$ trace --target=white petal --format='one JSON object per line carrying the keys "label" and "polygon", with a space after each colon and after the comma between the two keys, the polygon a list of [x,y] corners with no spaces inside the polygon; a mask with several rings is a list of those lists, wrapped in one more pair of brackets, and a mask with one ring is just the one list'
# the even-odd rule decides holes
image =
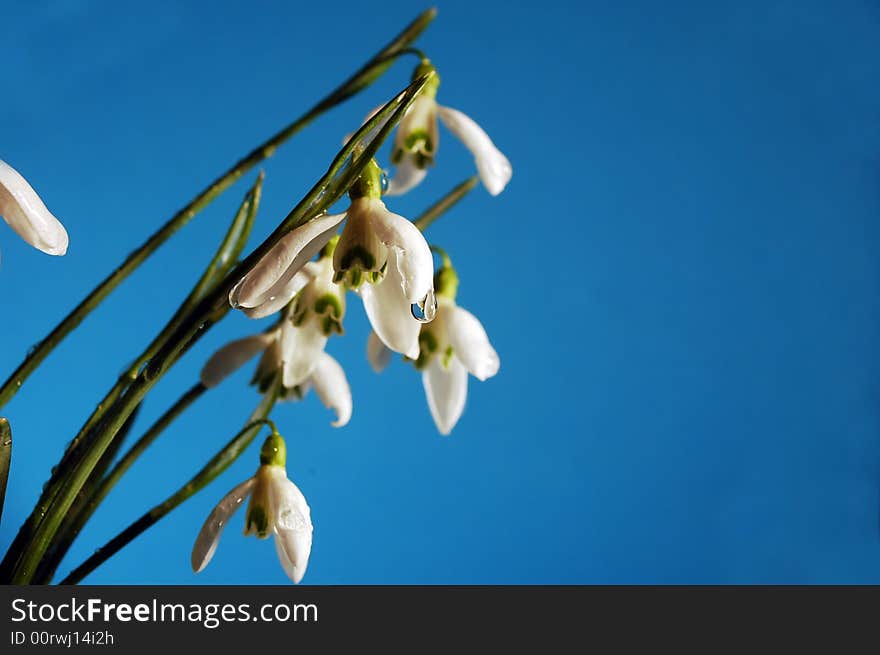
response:
{"label": "white petal", "polygon": [[388,349],[374,331],[371,331],[367,343],[367,358],[374,372],[379,373],[385,369],[390,362],[392,351]]}
{"label": "white petal", "polygon": [[287,284],[280,290],[273,300],[269,300],[253,308],[243,308],[243,312],[248,318],[255,319],[263,318],[279,311],[290,302],[295,295],[312,279],[305,268],[297,271]]}
{"label": "white petal", "polygon": [[254,335],[233,341],[223,346],[210,357],[202,369],[200,377],[202,384],[206,387],[211,388],[217,385],[229,375],[236,371],[254,356],[265,349],[277,337],[275,332]]}
{"label": "white petal", "polygon": [[438,105],[435,98],[426,94],[420,94],[410,106],[399,124],[394,143],[393,152],[403,151],[412,153],[414,149],[407,149],[406,142],[414,133],[426,133],[430,142],[430,150],[426,148],[424,143],[416,144],[414,148],[429,159],[433,159],[436,154],[439,143],[438,137],[437,116]]}
{"label": "white petal", "polygon": [[423,372],[422,377],[430,412],[439,431],[443,435],[448,435],[459,419],[464,409],[467,392],[467,371],[454,355],[450,361],[448,369],[444,369],[440,361],[440,356],[435,356]]}
{"label": "white petal", "polygon": [[446,326],[448,338],[456,356],[464,365],[471,374],[482,381],[493,376],[498,372],[500,365],[500,360],[496,352],[490,343],[484,328],[478,319],[468,311],[458,306],[451,306],[445,313]]}
{"label": "white petal", "polygon": [[352,394],[344,370],[336,360],[326,352],[322,352],[311,375],[311,381],[318,396],[324,406],[335,411],[337,420],[331,423],[335,427],[342,427],[348,423],[352,414]]}
{"label": "white petal", "polygon": [[0,159],[0,214],[16,233],[30,245],[50,255],[65,255],[69,241],[65,228],[47,208],[35,191],[19,172]]}
{"label": "white petal", "polygon": [[419,344],[418,339],[421,325],[412,315],[411,304],[402,291],[401,279],[396,260],[398,256],[396,249],[389,249],[388,264],[385,275],[378,284],[363,284],[360,291],[367,316],[375,333],[384,344],[393,351],[401,353],[412,359],[417,359],[419,352]]}
{"label": "white petal", "polygon": [[268,345],[260,358],[253,376],[251,383],[264,385],[273,379],[276,373],[282,365],[283,361],[280,339],[276,338],[273,342]]}
{"label": "white petal", "polygon": [[399,251],[396,261],[401,278],[402,288],[407,300],[413,303],[422,301],[433,287],[433,257],[428,244],[421,232],[414,224],[405,218],[389,211],[382,205],[381,209],[377,207],[371,215],[371,224],[380,240],[389,248],[388,264],[392,265],[390,251],[395,249]]}
{"label": "white petal", "polygon": [[229,300],[233,307],[254,308],[278,296],[294,276],[334,235],[339,224],[345,217],[345,213],[336,215],[323,215],[313,219],[284,236],[230,291]]}
{"label": "white petal", "polygon": [[283,375],[282,379],[284,386],[290,388],[302,383],[310,376],[327,342],[327,336],[323,334],[317,320],[307,320],[299,327],[293,326],[291,321],[286,321],[282,327],[281,344],[284,361]]}
{"label": "white petal", "polygon": [[255,483],[255,478],[250,478],[229,492],[212,511],[203,525],[196,539],[191,556],[191,563],[193,571],[197,573],[205,568],[213,556],[223,529],[231,517],[243,503],[244,499],[250,494]]}
{"label": "white petal", "polygon": [[303,495],[293,482],[285,478],[270,486],[270,501],[273,507],[276,549],[283,568],[290,579],[295,583],[299,583],[305,574],[311,549],[313,528],[310,516],[310,509]]}
{"label": "white petal", "polygon": [[475,158],[478,171],[483,184],[492,196],[497,195],[505,188],[512,176],[512,167],[508,159],[500,151],[481,127],[469,117],[463,113],[450,107],[438,106],[438,113],[440,118],[446,126],[471,152]]}
{"label": "white petal", "polygon": [[427,174],[427,167],[421,168],[416,165],[414,157],[405,152],[400,162],[397,164],[394,177],[389,180],[386,196],[397,196],[402,195],[410,190],[420,184]]}

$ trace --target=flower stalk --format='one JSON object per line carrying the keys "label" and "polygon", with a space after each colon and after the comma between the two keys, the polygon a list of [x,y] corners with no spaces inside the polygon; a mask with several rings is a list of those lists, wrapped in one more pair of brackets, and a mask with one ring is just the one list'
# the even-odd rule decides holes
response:
{"label": "flower stalk", "polygon": [[[165,411],[125,453],[106,475],[102,475],[100,479],[81,504],[75,504],[71,513],[75,518],[65,524],[58,543],[47,554],[48,563],[41,562],[41,567],[46,569],[34,581],[41,584],[49,584],[57,568],[82,529],[89,521],[98,507],[135,462],[169,426],[207,391],[206,387],[198,382],[180,396],[170,408]],[[120,440],[118,435],[113,444]],[[110,452],[109,448],[104,457]]]}
{"label": "flower stalk", "polygon": [[[80,531],[129,468],[169,426],[207,391],[256,356],[261,356],[251,383],[259,389],[262,399],[242,429],[181,488],[138,518],[66,576],[61,584],[76,584],[138,536],[218,477],[247,449],[265,424],[272,429],[260,452],[260,465],[254,474],[223,496],[206,519],[192,549],[191,564],[196,574],[210,563],[225,525],[249,497],[244,533],[273,539],[281,566],[294,584],[303,580],[311,551],[313,527],[307,499],[286,472],[286,444],[269,415],[278,400],[302,400],[312,388],[321,402],[335,413],[334,427],[346,426],[352,415],[352,393],[343,368],[325,349],[331,335],[342,335],[347,292],[358,295],[372,327],[366,358],[378,373],[397,351],[420,372],[430,411],[439,432],[448,435],[463,413],[469,374],[482,381],[497,374],[501,362],[478,318],[457,304],[459,277],[447,252],[425,240],[423,232],[481,182],[494,197],[510,182],[513,167],[481,127],[462,112],[436,103],[440,77],[426,54],[410,45],[436,13],[429,9],[327,97],[240,160],[180,210],[83,300],[30,354],[0,389],[1,409],[39,364],[110,292],[178,230],[240,178],[318,116],[370,85],[402,55],[415,55],[419,60],[407,87],[369,116],[355,133],[347,136],[326,170],[262,243],[242,257],[260,202],[264,174],[258,174],[206,270],[166,324],[117,379],[62,454],[36,504],[0,564],[0,583],[49,583]],[[277,314],[275,325],[225,344],[206,361],[198,382],[188,390],[114,463],[148,393],[191,347],[234,308],[254,320]],[[477,171],[413,221],[392,212],[383,201],[418,186],[435,160],[441,122],[473,153]],[[8,422],[0,418],[0,513],[11,445]],[[391,161],[396,173],[389,181],[377,157],[380,146],[394,134]],[[351,202],[342,214],[329,215],[329,209],[348,193]],[[25,225],[15,213],[13,227]],[[12,190],[22,188],[16,177]]]}
{"label": "flower stalk", "polygon": [[424,55],[409,48],[409,44],[419,36],[435,17],[436,9],[429,9],[421,14],[389,43],[350,77],[314,106],[235,163],[177,212],[156,232],[126,258],[124,262],[87,295],[55,328],[35,346],[0,388],[0,409],[7,404],[50,353],[122,282],[163,244],[212,202],[217,197],[255,166],[274,154],[277,149],[316,118],[374,83],[398,57],[408,54]]}
{"label": "flower stalk", "polygon": [[7,486],[9,470],[11,460],[12,434],[9,422],[6,418],[0,417],[0,519],[2,519],[3,509],[5,502],[5,494]]}
{"label": "flower stalk", "polygon": [[442,198],[423,212],[418,218],[413,221],[416,227],[423,232],[438,218],[453,207],[479,183],[479,177],[475,175],[462,182],[454,188]]}
{"label": "flower stalk", "polygon": [[[76,584],[170,512],[174,508],[196,493],[197,489],[185,497],[178,492],[131,524],[97,551],[64,579],[61,584]],[[106,477],[93,498],[92,506],[88,508],[89,516],[131,465],[171,422],[191,405],[207,389],[201,384],[197,384],[187,392],[139,439]],[[417,218],[414,223],[423,230],[464,197],[479,181],[475,175],[456,187]],[[224,453],[234,453],[233,461],[247,449],[236,436],[211,462],[215,461]],[[275,393],[276,400],[281,391],[280,371],[275,371],[275,380],[270,380],[265,387],[267,395],[274,384],[279,384]],[[444,267],[449,257],[441,255]],[[260,415],[256,411],[251,418],[257,420]],[[330,249],[324,256],[333,255]],[[209,469],[210,464],[201,471]]]}
{"label": "flower stalk", "polygon": [[236,461],[252,442],[264,424],[269,425],[275,434],[277,430],[268,417],[278,397],[278,384],[276,383],[267,391],[243,428],[191,479],[163,502],[155,506],[102,546],[64,578],[60,584],[77,584],[94,570],[142,533],[214,480]]}
{"label": "flower stalk", "polygon": [[[12,571],[11,581],[20,584],[30,582],[40,561],[54,538],[68,510],[105,450],[136,407],[158,380],[179,358],[192,345],[229,311],[226,300],[233,284],[288,232],[323,212],[346,193],[432,76],[428,75],[415,81],[388,103],[369,121],[364,124],[335,157],[328,171],[293,209],[270,237],[206,295],[172,333],[165,343],[140,372],[137,378],[113,406],[106,419],[89,434],[83,448],[84,452],[58,483],[59,488],[44,513],[37,508],[28,522],[35,525],[32,539],[28,540]],[[4,562],[4,571],[8,565],[12,549]],[[356,150],[362,153],[350,161],[350,157]],[[374,134],[367,144],[362,143],[370,134]]]}
{"label": "flower stalk", "polygon": [[[0,580],[11,579],[13,569],[24,551],[35,537],[39,526],[77,462],[86,439],[104,423],[117,402],[126,392],[131,384],[130,373],[126,372],[117,381],[106,395],[69,445],[45,486],[35,509],[19,531],[0,566]],[[259,205],[264,177],[261,173],[241,204],[223,241],[193,289],[166,325],[129,368],[138,370],[163,343],[203,296],[234,266],[248,239]],[[30,575],[38,574],[35,568]],[[134,411],[135,404],[128,416]]]}

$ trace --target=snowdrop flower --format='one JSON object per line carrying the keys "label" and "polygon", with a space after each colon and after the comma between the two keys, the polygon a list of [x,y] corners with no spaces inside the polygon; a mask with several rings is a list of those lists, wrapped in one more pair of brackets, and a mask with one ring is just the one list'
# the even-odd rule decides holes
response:
{"label": "snowdrop flower", "polygon": [[[320,314],[313,309],[316,305],[331,304],[325,296],[310,306],[298,296],[291,308],[294,318],[284,316],[280,324],[269,331],[230,342],[213,354],[201,370],[201,383],[211,389],[258,354],[263,353],[252,381],[261,392],[266,392],[280,371],[282,382],[282,398],[299,401],[313,387],[324,406],[334,411],[337,417],[332,426],[341,427],[348,423],[352,414],[352,400],[351,391],[344,371],[338,362],[323,350],[330,332],[339,330],[344,304]],[[301,297],[308,298],[312,292],[306,284]],[[298,316],[300,325],[295,325]]]}
{"label": "snowdrop flower", "polygon": [[[414,358],[418,356],[418,339],[421,323],[413,314],[412,306],[417,304],[426,321],[432,320],[436,305],[433,289],[433,259],[428,245],[420,231],[407,219],[389,211],[382,201],[382,171],[373,159],[350,190],[351,204],[345,214],[319,217],[294,230],[279,241],[230,292],[230,303],[255,318],[279,309],[304,288],[308,279],[302,272],[308,272],[307,263],[321,249],[326,257],[332,250],[333,282],[344,285],[359,292],[372,327],[388,348]],[[345,224],[337,244],[331,241],[338,226],[345,218]]]}
{"label": "snowdrop flower", "polygon": [[438,145],[438,118],[465,146],[473,154],[482,183],[492,196],[500,194],[512,177],[512,168],[509,161],[477,123],[460,111],[437,104],[436,96],[440,81],[432,64],[424,59],[412,75],[414,80],[432,71],[436,73],[409,108],[398,126],[391,158],[397,169],[394,178],[390,180],[387,195],[392,196],[405,193],[420,183],[426,175],[428,166],[433,164]]}
{"label": "snowdrop flower", "polygon": [[[444,263],[435,277],[438,301],[437,315],[433,322],[422,325],[419,337],[420,351],[413,363],[417,369],[422,371],[422,379],[431,415],[441,434],[448,436],[462,414],[466,402],[468,373],[482,381],[494,376],[499,370],[500,360],[479,320],[471,313],[457,305],[455,301],[458,284],[457,275],[447,255],[440,250]],[[376,372],[383,370],[390,360],[390,353],[372,333],[367,346],[368,361]]]}
{"label": "snowdrop flower", "polygon": [[0,159],[0,214],[16,233],[30,245],[50,255],[64,255],[68,247],[68,236],[64,227],[48,209],[32,187],[17,170]]}
{"label": "snowdrop flower", "polygon": [[274,536],[277,555],[285,572],[294,583],[299,583],[305,574],[311,549],[313,528],[310,515],[310,509],[303,494],[286,475],[286,448],[283,438],[277,433],[272,424],[273,432],[263,444],[260,456],[260,466],[254,476],[237,486],[225,496],[208,516],[197,537],[192,551],[191,560],[192,570],[197,573],[204,569],[211,560],[216,550],[222,530],[246,498],[250,496],[245,522],[245,536],[254,535],[261,539]]}

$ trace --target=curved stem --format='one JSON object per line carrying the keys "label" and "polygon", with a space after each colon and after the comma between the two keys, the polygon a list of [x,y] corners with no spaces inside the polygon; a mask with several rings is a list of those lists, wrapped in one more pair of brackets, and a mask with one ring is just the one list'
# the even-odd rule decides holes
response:
{"label": "curved stem", "polygon": [[55,570],[83,528],[92,517],[97,508],[134,463],[161,434],[208,389],[198,382],[184,393],[171,407],[167,409],[145,433],[138,439],[101,480],[89,496],[87,501],[81,505],[75,513],[73,520],[65,524],[61,537],[62,542],[54,547],[51,552],[52,558],[51,569],[45,572],[42,580],[34,580],[38,583],[46,583],[50,582]]}
{"label": "curved stem", "polygon": [[391,64],[426,27],[434,18],[436,11],[432,9],[421,14],[384,48],[338,87],[305,113],[240,159],[176,213],[156,232],[126,258],[124,262],[96,287],[45,337],[31,350],[22,362],[0,388],[0,408],[6,405],[29,377],[64,338],[72,331],[124,280],[168,239],[243,175],[256,165],[274,154],[277,148],[320,115],[372,84]]}
{"label": "curved stem", "polygon": [[[42,557],[51,544],[76,496],[126,420],[158,380],[178,361],[179,357],[229,311],[228,292],[245,271],[249,270],[287,233],[323,212],[345,194],[434,74],[429,73],[414,81],[362,126],[335,157],[328,170],[266,240],[230,273],[194,308],[114,405],[105,422],[88,434],[83,446],[84,453],[74,461],[69,470],[59,481],[57,492],[45,510],[38,505],[27,522],[33,525],[33,537],[20,554],[15,553],[11,576],[12,583],[21,584],[30,582]],[[362,148],[362,155],[352,160],[352,154]],[[368,139],[368,144],[365,148],[362,142]]]}
{"label": "curved stem", "polygon": [[259,432],[259,428],[265,424],[272,424],[268,416],[278,397],[279,387],[276,379],[244,427],[188,482],[163,502],[155,506],[97,550],[63,579],[60,584],[76,584],[150,527],[211,482],[230,466],[247,449]]}
{"label": "curved stem", "polygon": [[[36,535],[39,525],[71,472],[88,436],[99,429],[119,399],[126,393],[143,364],[159,349],[192,309],[234,266],[246,243],[260,202],[263,177],[261,173],[251,189],[245,196],[222,242],[197,283],[164,328],[107,393],[75,437],[69,444],[40,495],[35,509],[19,530],[0,566],[0,579],[5,581],[11,578],[12,572],[32,538]],[[29,575],[30,581],[38,574],[40,569],[52,565],[42,556]],[[44,546],[49,551],[50,544]]]}
{"label": "curved stem", "polygon": [[476,186],[479,181],[479,177],[475,175],[469,178],[458,185],[437,202],[426,210],[416,219],[413,222],[419,230],[424,231],[438,218],[456,204]]}
{"label": "curved stem", "polygon": [[7,485],[9,469],[11,461],[12,434],[9,422],[6,418],[0,417],[0,519],[2,519],[3,509],[5,502],[5,494]]}
{"label": "curved stem", "polygon": [[443,267],[448,268],[452,268],[451,258],[449,256],[446,250],[437,245],[431,244],[430,246],[430,250],[441,258]]}

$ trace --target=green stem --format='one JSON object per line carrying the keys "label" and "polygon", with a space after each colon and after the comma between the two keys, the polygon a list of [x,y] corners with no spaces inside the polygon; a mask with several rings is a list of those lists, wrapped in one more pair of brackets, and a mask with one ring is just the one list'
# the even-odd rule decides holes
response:
{"label": "green stem", "polygon": [[[430,72],[414,81],[363,125],[335,157],[328,171],[288,215],[278,228],[244,261],[226,276],[223,282],[201,301],[141,372],[135,381],[118,400],[106,421],[90,434],[83,448],[86,452],[74,463],[71,473],[62,478],[61,487],[44,514],[37,507],[31,518],[36,525],[33,536],[13,567],[12,583],[22,584],[30,582],[39,562],[51,544],[67,511],[98,461],[130,414],[157,381],[198,338],[229,311],[228,294],[232,286],[248,271],[288,232],[325,211],[344,195],[416,98],[433,76]],[[374,130],[378,130],[365,147],[362,143]],[[356,150],[363,153],[351,162],[349,158]]]}
{"label": "green stem", "polygon": [[441,257],[442,265],[445,268],[452,268],[451,258],[445,250],[439,246],[432,244],[430,246],[430,250],[436,254]]}
{"label": "green stem", "polygon": [[1,520],[5,501],[5,495],[8,479],[9,469],[11,461],[12,434],[10,425],[7,419],[0,417],[0,518]]}
{"label": "green stem", "polygon": [[437,10],[431,9],[424,12],[411,23],[392,41],[343,83],[309,110],[238,161],[169,219],[164,225],[126,258],[124,262],[96,287],[44,338],[33,348],[0,389],[0,408],[6,405],[29,377],[62,340],[124,280],[166,241],[230,186],[253,167],[274,154],[277,148],[320,115],[372,84],[401,54],[411,54],[406,48],[433,20]]}
{"label": "green stem", "polygon": [[475,187],[479,181],[479,177],[475,175],[462,182],[454,188],[440,200],[430,207],[421,215],[413,221],[417,228],[424,232],[433,222],[457,203]]}
{"label": "green stem", "polygon": [[65,524],[62,536],[62,543],[52,549],[52,557],[51,570],[45,571],[42,580],[34,580],[38,583],[43,584],[50,582],[55,570],[83,528],[106,497],[134,463],[163,432],[208,389],[198,382],[187,391],[168,409],[156,421],[131,447],[90,493],[87,500],[73,514],[73,520]]}
{"label": "green stem", "polygon": [[138,536],[211,482],[227,469],[247,449],[259,432],[261,426],[270,422],[267,418],[277,399],[279,389],[277,380],[271,387],[242,430],[223,448],[186,484],[164,501],[151,509],[96,551],[62,580],[60,584],[76,584]]}
{"label": "green stem", "polygon": [[[128,371],[121,376],[99,404],[67,448],[43,490],[34,511],[21,527],[0,566],[0,580],[9,580],[14,568],[37,531],[42,520],[82,454],[83,444],[92,433],[99,429],[116,403],[129,389],[133,381],[131,377],[133,370],[135,379],[143,365],[164,343],[192,309],[234,266],[247,241],[259,206],[263,177],[260,173],[254,185],[246,195],[223,241],[197,283],[161,332],[135,361]],[[40,566],[50,566],[52,562],[40,562],[30,575],[36,575]]]}

